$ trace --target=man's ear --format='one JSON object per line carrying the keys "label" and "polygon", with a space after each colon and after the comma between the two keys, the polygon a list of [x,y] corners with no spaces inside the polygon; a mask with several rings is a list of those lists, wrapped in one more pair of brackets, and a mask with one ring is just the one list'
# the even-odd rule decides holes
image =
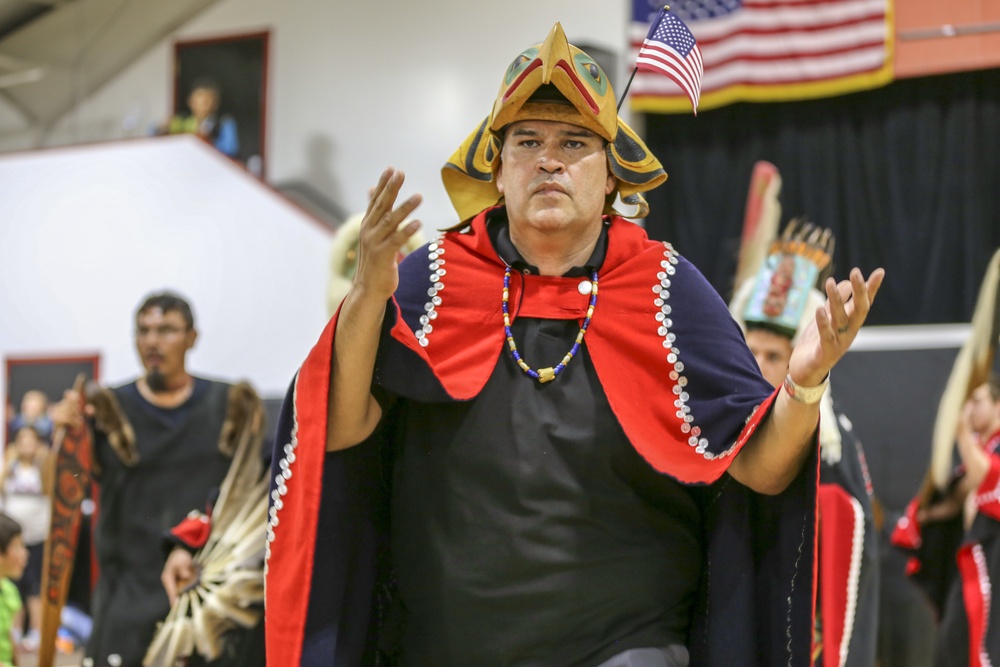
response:
{"label": "man's ear", "polygon": [[496,170],[494,178],[496,185],[497,189],[501,195],[504,194],[504,188],[502,178],[502,158]]}

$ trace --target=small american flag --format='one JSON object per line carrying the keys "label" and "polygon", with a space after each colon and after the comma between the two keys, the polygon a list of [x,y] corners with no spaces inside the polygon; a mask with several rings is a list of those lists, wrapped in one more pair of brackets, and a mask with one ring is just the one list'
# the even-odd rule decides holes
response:
{"label": "small american flag", "polygon": [[664,7],[652,22],[650,28],[637,56],[636,67],[639,71],[657,72],[665,75],[675,82],[689,98],[696,115],[700,96],[703,67],[702,55],[689,28],[674,14]]}

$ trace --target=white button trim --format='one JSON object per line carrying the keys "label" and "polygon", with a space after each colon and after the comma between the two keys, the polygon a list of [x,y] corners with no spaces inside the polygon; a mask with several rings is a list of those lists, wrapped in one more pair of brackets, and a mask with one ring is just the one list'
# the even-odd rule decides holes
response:
{"label": "white button trim", "polygon": [[444,234],[440,234],[433,242],[428,245],[428,269],[432,272],[429,277],[430,285],[427,291],[429,299],[424,306],[425,314],[420,317],[421,328],[414,330],[414,334],[420,346],[425,347],[429,345],[430,341],[429,335],[434,331],[431,322],[437,318],[438,314],[437,308],[441,306],[443,301],[439,293],[446,288],[443,279],[447,272],[444,266],[446,262],[442,257],[445,253],[444,240]]}
{"label": "white button trim", "polygon": [[688,436],[687,444],[692,447],[696,453],[709,460],[713,460],[729,456],[735,451],[736,443],[726,450],[718,454],[708,451],[709,441],[702,434],[702,429],[696,424],[689,405],[690,396],[686,390],[688,379],[683,373],[686,367],[681,359],[681,351],[677,345],[677,337],[672,331],[672,306],[668,303],[679,260],[675,251],[670,243],[664,242],[664,259],[659,263],[663,270],[656,274],[657,283],[652,286],[652,291],[656,296],[653,301],[656,310],[653,318],[657,336],[662,338],[662,345],[667,352],[664,358],[670,368],[668,375],[673,384],[672,393],[676,396],[673,405],[677,409],[674,414],[681,423],[680,430]]}
{"label": "white button trim", "polygon": [[288,482],[293,478],[293,465],[297,459],[295,452],[298,446],[298,427],[296,401],[297,397],[298,377],[292,392],[293,420],[290,442],[286,443],[283,448],[284,455],[278,462],[279,471],[274,478],[275,486],[270,495],[270,506],[268,510],[268,522],[266,528],[264,575],[267,575],[272,543],[276,537],[275,529],[280,523],[280,514],[284,507],[283,497],[288,493]]}

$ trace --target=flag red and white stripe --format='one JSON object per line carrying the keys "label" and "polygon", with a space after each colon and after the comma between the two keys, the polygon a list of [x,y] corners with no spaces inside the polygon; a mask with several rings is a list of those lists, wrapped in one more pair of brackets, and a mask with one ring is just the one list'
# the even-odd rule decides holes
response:
{"label": "flag red and white stripe", "polygon": [[663,8],[651,24],[646,37],[639,49],[636,60],[636,67],[638,72],[658,73],[666,76],[678,86],[687,95],[695,112],[699,103],[703,72],[702,55],[694,37],[686,25],[674,14]]}

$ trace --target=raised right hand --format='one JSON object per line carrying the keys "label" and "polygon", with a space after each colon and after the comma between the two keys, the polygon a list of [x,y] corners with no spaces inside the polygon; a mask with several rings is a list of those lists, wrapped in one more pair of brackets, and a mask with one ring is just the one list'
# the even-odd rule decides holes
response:
{"label": "raised right hand", "polygon": [[383,172],[377,186],[373,190],[359,233],[358,266],[352,289],[359,291],[367,298],[383,302],[390,298],[398,286],[398,275],[397,260],[401,249],[407,241],[420,227],[420,221],[414,220],[400,226],[406,218],[422,201],[420,194],[414,194],[394,209],[397,196],[404,179],[404,173],[390,167]]}

